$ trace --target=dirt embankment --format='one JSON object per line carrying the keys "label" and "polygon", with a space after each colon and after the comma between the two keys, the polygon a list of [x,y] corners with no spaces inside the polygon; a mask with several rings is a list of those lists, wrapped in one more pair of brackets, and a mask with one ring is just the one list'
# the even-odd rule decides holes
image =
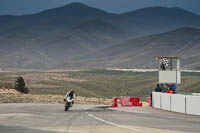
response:
{"label": "dirt embankment", "polygon": [[[5,103],[42,103],[49,104],[64,103],[64,100],[63,102],[64,96],[62,95],[42,95],[26,94],[22,94],[16,91],[17,90],[9,89],[11,90],[3,89],[5,90],[0,89],[0,104]],[[101,104],[110,105],[112,101],[111,99],[92,98],[89,98],[77,96],[75,100],[76,104]]]}
{"label": "dirt embankment", "polygon": [[[0,89],[0,104],[9,103],[36,103],[53,104],[62,104],[64,103],[63,98],[64,100],[64,96],[62,95],[43,95],[25,94],[19,93],[19,92],[13,89]],[[98,104],[111,105],[112,101],[112,99],[94,98],[89,98],[77,96],[75,100],[75,103],[78,104]],[[143,107],[144,106],[148,106],[148,103],[144,102],[142,102]]]}

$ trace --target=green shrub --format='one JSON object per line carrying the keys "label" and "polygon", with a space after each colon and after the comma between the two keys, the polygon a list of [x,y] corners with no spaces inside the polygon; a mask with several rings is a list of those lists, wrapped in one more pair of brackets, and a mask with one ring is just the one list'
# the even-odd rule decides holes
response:
{"label": "green shrub", "polygon": [[22,93],[26,93],[25,94],[29,93],[29,89],[25,86],[25,83],[23,77],[19,76],[16,80],[14,84],[16,90]]}

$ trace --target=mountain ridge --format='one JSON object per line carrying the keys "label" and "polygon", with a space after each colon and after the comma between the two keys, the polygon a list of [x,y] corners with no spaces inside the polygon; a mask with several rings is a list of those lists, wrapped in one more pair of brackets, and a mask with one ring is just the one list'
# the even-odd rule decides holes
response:
{"label": "mountain ridge", "polygon": [[[187,27],[200,28],[200,16],[196,15],[190,15],[193,13],[185,13],[185,10],[174,8],[153,7],[141,9],[128,14],[111,14],[96,8],[91,7],[84,4],[77,3],[73,3],[59,8],[50,9],[36,14],[19,16],[0,16],[0,60],[1,62],[0,67],[39,68],[37,69],[44,68],[54,67],[55,65],[62,66],[63,61],[68,60],[68,62],[73,62],[74,57],[85,57],[89,54],[106,48],[115,47],[119,44],[127,43],[127,40],[133,39],[154,34],[162,33],[182,27]],[[154,10],[156,9],[157,13],[149,14],[149,10]],[[84,63],[78,63],[77,67],[85,66]],[[122,56],[114,62],[124,62],[118,60],[124,59]],[[90,62],[96,67],[98,63],[93,59],[94,63]],[[173,13],[175,9],[182,13]],[[65,67],[75,66],[73,63]],[[139,10],[143,15],[137,13]],[[111,52],[109,56],[116,53]],[[104,63],[98,66],[106,65]],[[126,56],[132,56],[131,54]],[[84,60],[89,60],[89,58]],[[160,11],[165,10],[167,11]]]}
{"label": "mountain ridge", "polygon": [[[156,64],[155,58],[158,56],[176,56],[184,58],[182,62],[183,67],[196,69],[200,64],[200,60],[199,62],[200,56],[200,29],[196,29],[188,27],[185,27],[164,33],[151,35],[129,40],[121,44],[100,50],[92,54],[87,55],[87,57],[78,58],[72,59],[69,63],[76,64],[76,62],[80,63],[84,63],[85,67],[92,67],[96,66],[107,67],[132,68],[156,68]],[[68,66],[69,65],[67,62],[64,65]],[[82,58],[88,59],[83,61]]]}

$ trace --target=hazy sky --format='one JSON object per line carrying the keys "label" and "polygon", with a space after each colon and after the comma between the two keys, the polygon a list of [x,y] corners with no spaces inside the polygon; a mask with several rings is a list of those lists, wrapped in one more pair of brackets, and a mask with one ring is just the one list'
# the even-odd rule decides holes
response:
{"label": "hazy sky", "polygon": [[130,11],[141,8],[148,7],[156,6],[175,7],[179,7],[187,10],[200,15],[200,0],[0,0],[0,15],[9,15],[18,15],[35,13],[48,9],[61,6],[68,4],[72,2],[81,2],[94,7],[102,9],[108,12],[115,13],[120,13]]}

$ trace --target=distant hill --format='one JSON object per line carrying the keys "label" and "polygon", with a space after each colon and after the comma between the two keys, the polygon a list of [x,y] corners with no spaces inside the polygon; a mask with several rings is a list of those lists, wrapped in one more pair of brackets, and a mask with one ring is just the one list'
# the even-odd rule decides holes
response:
{"label": "distant hill", "polygon": [[153,7],[140,9],[130,12],[122,14],[125,17],[130,21],[132,21],[136,23],[143,31],[144,32],[151,33],[155,33],[167,31],[178,28],[185,27],[194,27],[199,28],[200,16],[193,13],[187,11],[183,9],[175,7],[173,8],[169,8],[157,6],[158,7]]}
{"label": "distant hill", "polygon": [[195,69],[200,67],[200,30],[198,29],[190,28],[182,28],[174,30],[169,32],[158,34],[146,36],[134,39],[129,40],[121,44],[100,50],[94,53],[83,56],[84,57],[75,58],[66,61],[63,65],[66,66],[70,66],[72,63],[74,67],[83,64],[87,67],[108,67],[131,68],[156,68],[157,64],[155,58],[158,56],[177,56],[182,58],[182,62],[181,65],[185,68],[191,68]]}
{"label": "distant hill", "polygon": [[[196,28],[200,28],[200,16],[179,8],[150,7],[122,14],[111,14],[99,9],[93,8],[83,4],[76,2],[65,6],[48,10],[35,14],[19,16],[0,16],[0,67],[23,68],[40,68],[63,67],[79,67],[86,66],[81,61],[77,64],[76,60],[91,54],[89,53],[96,53],[96,51],[107,50],[111,47],[112,48],[118,47],[118,44],[126,44],[124,42],[130,39],[141,37],[147,35],[160,33],[175,29],[183,26]],[[104,63],[99,65],[104,67],[108,63]],[[125,58],[120,56],[118,60]],[[83,60],[90,60],[90,58],[86,58]],[[93,62],[97,61],[94,57]],[[104,62],[105,58],[100,60]],[[96,62],[93,66],[97,66]]]}

